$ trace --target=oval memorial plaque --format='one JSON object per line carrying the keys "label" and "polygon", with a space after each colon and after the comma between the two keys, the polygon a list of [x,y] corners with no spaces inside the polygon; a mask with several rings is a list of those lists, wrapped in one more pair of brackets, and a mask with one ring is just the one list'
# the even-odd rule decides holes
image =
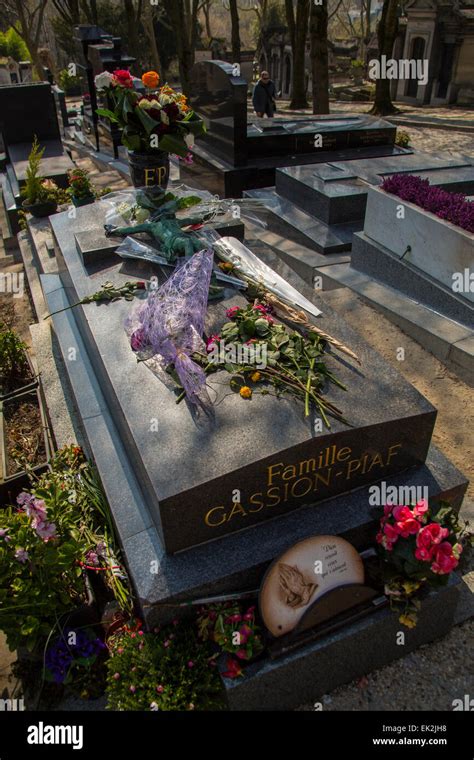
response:
{"label": "oval memorial plaque", "polygon": [[263,580],[259,597],[260,610],[264,623],[273,636],[278,637],[288,633],[295,628],[304,614],[320,597],[337,587],[356,583],[364,584],[364,565],[359,553],[349,542],[339,537],[326,535],[311,537],[295,544],[272,563]]}

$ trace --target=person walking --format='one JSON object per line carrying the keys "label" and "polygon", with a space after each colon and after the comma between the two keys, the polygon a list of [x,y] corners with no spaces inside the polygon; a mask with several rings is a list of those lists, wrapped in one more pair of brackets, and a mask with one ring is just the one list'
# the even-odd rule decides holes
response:
{"label": "person walking", "polygon": [[265,114],[268,118],[273,118],[276,110],[276,104],[275,100],[276,94],[276,88],[267,71],[262,71],[259,80],[254,88],[253,97],[253,107],[258,117],[264,117]]}

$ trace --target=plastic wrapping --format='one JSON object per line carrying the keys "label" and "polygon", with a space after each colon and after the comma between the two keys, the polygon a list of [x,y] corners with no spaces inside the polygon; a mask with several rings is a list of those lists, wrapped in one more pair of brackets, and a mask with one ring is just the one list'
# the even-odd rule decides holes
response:
{"label": "plastic wrapping", "polygon": [[135,308],[126,323],[126,329],[130,339],[131,347],[141,360],[155,359],[163,370],[173,366],[188,400],[194,405],[207,408],[211,405],[206,390],[206,375],[203,369],[192,360],[191,356],[197,352],[205,353],[205,345],[202,337],[207,306],[211,274],[213,265],[213,250],[202,250],[178,267],[167,281],[159,288],[151,290],[145,303]]}

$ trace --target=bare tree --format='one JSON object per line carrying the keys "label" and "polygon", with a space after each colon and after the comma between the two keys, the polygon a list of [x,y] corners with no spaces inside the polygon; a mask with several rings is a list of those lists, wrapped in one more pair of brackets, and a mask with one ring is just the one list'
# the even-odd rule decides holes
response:
{"label": "bare tree", "polygon": [[154,22],[154,10],[156,6],[153,6],[149,3],[145,3],[144,11],[142,21],[144,31],[149,41],[154,68],[164,77],[165,73],[163,69],[162,62],[157,43]]}
{"label": "bare tree", "polygon": [[202,7],[202,3],[197,0],[163,0],[164,7],[172,24],[174,34],[176,35],[180,76],[181,83],[183,91],[186,95],[190,95],[190,76],[192,67],[194,63],[197,38],[197,28],[198,14]]}
{"label": "bare tree", "polygon": [[241,63],[241,47],[240,32],[239,11],[237,3],[237,0],[229,0],[230,13],[231,17],[231,28],[232,50],[232,61],[236,63]]}
{"label": "bare tree", "polygon": [[40,59],[39,52],[43,27],[43,20],[48,0],[3,0],[3,13],[7,18],[9,23],[24,41],[30,53],[33,64],[40,80],[44,80],[44,70]]}
{"label": "bare tree", "polygon": [[[383,54],[388,59],[392,58],[393,48],[398,32],[399,25],[398,18],[399,0],[384,0],[382,13],[377,32],[378,37],[379,61]],[[388,115],[399,111],[392,103],[390,89],[391,80],[383,76],[379,76],[376,81],[376,88],[374,105],[370,112],[375,115]]]}
{"label": "bare tree", "polygon": [[202,3],[202,9],[205,21],[206,36],[210,41],[212,38],[212,33],[210,17],[211,9],[212,4],[213,0],[204,0]]}
{"label": "bare tree", "polygon": [[327,4],[318,6],[312,3],[310,17],[310,30],[312,75],[313,114],[329,114],[329,80],[328,57],[328,13]]}
{"label": "bare tree", "polygon": [[139,26],[142,20],[142,16],[143,0],[137,0],[136,4],[133,0],[124,0],[125,13],[127,22],[128,42],[128,49],[132,56],[139,58],[140,54],[139,30]]}
{"label": "bare tree", "polygon": [[55,8],[61,18],[66,22],[72,26],[80,24],[81,18],[81,10],[79,0],[52,0],[54,8]]}
{"label": "bare tree", "polygon": [[306,94],[306,73],[305,69],[306,47],[310,9],[310,0],[297,0],[296,7],[296,14],[293,0],[285,0],[285,8],[293,55],[292,99],[289,108],[296,109],[308,108],[308,104]]}

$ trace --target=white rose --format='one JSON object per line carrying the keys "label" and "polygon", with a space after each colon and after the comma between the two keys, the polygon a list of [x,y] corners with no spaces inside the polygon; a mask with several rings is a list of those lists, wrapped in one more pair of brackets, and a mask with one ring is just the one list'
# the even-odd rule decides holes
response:
{"label": "white rose", "polygon": [[165,125],[169,125],[170,123],[169,118],[167,114],[163,109],[160,114],[161,118],[161,120]]}
{"label": "white rose", "polygon": [[95,77],[95,83],[96,89],[104,89],[110,87],[114,78],[111,73],[106,71],[100,74]]}
{"label": "white rose", "polygon": [[184,136],[184,140],[188,148],[193,148],[195,144],[195,138],[194,134],[190,133],[189,133]]}

